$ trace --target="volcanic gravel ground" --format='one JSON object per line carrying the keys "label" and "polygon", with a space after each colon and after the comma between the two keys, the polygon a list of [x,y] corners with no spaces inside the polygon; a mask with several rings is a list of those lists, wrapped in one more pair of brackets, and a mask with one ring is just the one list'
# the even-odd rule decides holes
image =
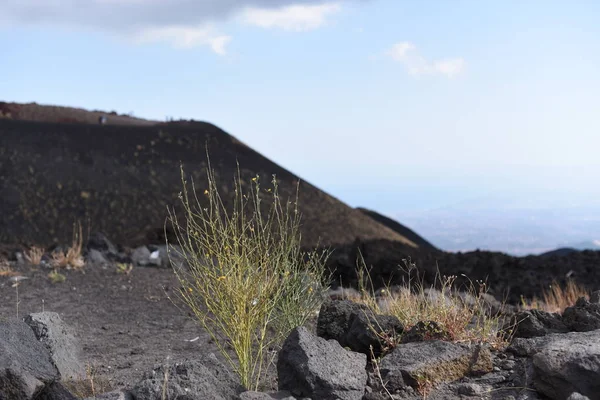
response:
{"label": "volcanic gravel ground", "polygon": [[[174,295],[178,285],[172,270],[136,267],[129,276],[117,273],[114,265],[106,266],[86,265],[82,271],[69,270],[61,271],[66,277],[66,281],[52,284],[47,275],[50,270],[40,267],[19,266],[14,270],[29,279],[21,281],[19,288],[19,317],[44,310],[57,312],[66,324],[72,327],[83,348],[83,361],[95,369],[97,379],[107,380],[113,388],[129,388],[141,379],[144,372],[149,372],[155,364],[180,361],[193,358],[195,354],[213,352],[219,356],[217,349],[201,326],[189,316],[185,307],[179,308],[167,297]],[[16,291],[8,277],[0,277],[0,317],[8,318],[16,315]]]}

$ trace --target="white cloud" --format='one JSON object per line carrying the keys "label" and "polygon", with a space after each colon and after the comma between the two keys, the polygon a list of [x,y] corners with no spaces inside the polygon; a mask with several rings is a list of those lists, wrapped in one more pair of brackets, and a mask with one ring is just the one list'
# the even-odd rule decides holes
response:
{"label": "white cloud", "polygon": [[159,42],[165,42],[170,44],[176,48],[187,49],[199,46],[208,46],[217,54],[222,55],[226,54],[226,46],[231,40],[231,36],[216,34],[211,26],[207,25],[208,26],[190,27],[178,26],[151,28],[145,28],[136,33],[134,37],[136,42],[140,43]]}
{"label": "white cloud", "polygon": [[117,35],[141,43],[161,41],[180,48],[189,48],[197,46],[207,46],[218,54],[224,54],[232,37],[216,33],[211,27],[218,22],[241,16],[245,22],[267,28],[278,28],[301,31],[317,28],[325,23],[327,17],[340,9],[340,3],[347,0],[333,0],[337,3],[326,3],[327,0],[0,0],[0,26],[54,26],[81,29],[92,29],[100,32]]}
{"label": "white cloud", "polygon": [[298,4],[285,6],[278,9],[250,8],[246,8],[241,14],[241,20],[247,24],[269,29],[272,28],[277,28],[289,31],[305,31],[317,29],[325,24],[328,16],[341,11],[341,5],[338,3],[325,3],[318,5],[304,5]]}
{"label": "white cloud", "polygon": [[452,58],[429,61],[422,56],[417,50],[416,46],[409,42],[400,42],[393,45],[386,53],[390,57],[394,60],[401,63],[411,75],[443,75],[449,78],[453,78],[459,74],[465,69],[466,63],[463,58]]}
{"label": "white cloud", "polygon": [[464,69],[466,64],[463,58],[453,58],[451,59],[446,59],[434,62],[434,70],[435,70],[449,77],[453,77],[461,73]]}

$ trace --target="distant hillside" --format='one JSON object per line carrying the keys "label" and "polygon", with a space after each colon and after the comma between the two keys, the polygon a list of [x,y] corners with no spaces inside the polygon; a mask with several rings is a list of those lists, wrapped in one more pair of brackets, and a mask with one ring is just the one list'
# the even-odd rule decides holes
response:
{"label": "distant hillside", "polygon": [[159,122],[138,118],[128,115],[122,114],[118,114],[114,111],[90,111],[79,108],[49,105],[42,105],[35,103],[20,103],[0,102],[0,118],[25,121],[68,123],[75,123],[98,124],[100,116],[106,116],[106,124],[111,125],[140,125],[145,126],[154,125]]}
{"label": "distant hillside", "polygon": [[407,238],[411,241],[416,244],[422,249],[437,250],[437,248],[427,241],[422,237],[409,228],[392,219],[374,211],[365,208],[359,207],[357,209],[383,225],[391,229],[397,233]]}
{"label": "distant hillside", "polygon": [[[181,161],[200,189],[206,186],[206,164],[205,147],[208,143],[213,165],[225,191],[233,177],[238,162],[242,169],[242,178],[247,182],[258,173],[263,182],[269,182],[273,173],[278,177],[282,196],[292,196],[300,178],[256,152],[215,126],[201,122],[135,125],[110,125],[16,121],[4,118],[0,122],[0,242],[48,244],[66,241],[70,238],[73,222],[79,220],[93,231],[103,231],[116,242],[132,246],[150,241],[161,241],[167,206],[177,205],[181,186],[179,167]],[[344,244],[360,240],[384,239],[401,242],[410,248],[418,247],[413,242],[306,182],[301,182],[299,202],[303,218],[303,241],[306,246]]]}
{"label": "distant hillside", "polygon": [[569,248],[577,250],[600,250],[600,240],[592,240],[588,241],[584,241],[575,243],[570,243],[562,247],[564,247]]}

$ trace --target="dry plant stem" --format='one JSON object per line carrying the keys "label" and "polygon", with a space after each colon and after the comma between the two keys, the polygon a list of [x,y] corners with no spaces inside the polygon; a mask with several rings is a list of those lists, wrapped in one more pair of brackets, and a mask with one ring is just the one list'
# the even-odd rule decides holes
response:
{"label": "dry plant stem", "polygon": [[16,295],[16,316],[18,320],[19,314],[19,306],[20,302],[19,297],[19,292],[18,288],[19,286],[19,282],[15,283]]}
{"label": "dry plant stem", "polygon": [[[178,223],[175,212],[169,209],[169,220],[174,229],[180,251],[169,247],[169,255],[173,250],[186,261],[187,267],[175,267],[174,271],[182,287],[179,295],[211,337],[226,360],[239,376],[245,388],[256,390],[270,364],[269,349],[278,347],[291,330],[304,322],[320,305],[326,291],[324,262],[327,254],[302,253],[300,249],[300,217],[297,207],[297,193],[295,201],[285,201],[280,198],[275,178],[267,190],[261,189],[258,177],[253,177],[248,189],[244,189],[239,169],[234,181],[234,202],[228,208],[220,196],[214,173],[210,167],[210,158],[207,174],[208,186],[198,193],[193,181],[189,190],[182,167],[181,172],[184,191],[180,195],[185,218],[185,224]],[[231,344],[235,357],[228,352],[227,344]],[[262,204],[263,198],[270,199],[270,204]]]}
{"label": "dry plant stem", "polygon": [[371,344],[370,348],[370,352],[372,364],[374,368],[374,370],[379,380],[382,387],[391,400],[393,400],[393,396],[391,394],[388,390],[385,383],[384,382],[380,371],[379,364],[378,360],[375,358],[373,350],[373,346]]}
{"label": "dry plant stem", "polygon": [[88,364],[86,370],[87,368],[87,372],[88,378],[90,382],[90,386],[92,394],[94,397],[96,395],[95,388],[94,376],[95,372],[93,368],[93,367]]}
{"label": "dry plant stem", "polygon": [[169,368],[168,357],[165,369],[163,382],[162,389],[161,400],[168,400],[167,395],[168,397],[168,390],[169,372]]}

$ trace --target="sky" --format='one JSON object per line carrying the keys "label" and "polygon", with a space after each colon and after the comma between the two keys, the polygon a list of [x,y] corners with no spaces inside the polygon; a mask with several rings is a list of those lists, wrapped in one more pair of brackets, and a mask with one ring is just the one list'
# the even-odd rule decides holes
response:
{"label": "sky", "polygon": [[281,0],[0,0],[0,100],[64,105],[116,111],[152,119],[189,118],[214,123],[274,161],[352,206],[366,206],[391,216],[437,209],[497,195],[544,207],[547,202],[561,206],[593,202],[600,198],[600,157],[600,1],[523,1]]}

